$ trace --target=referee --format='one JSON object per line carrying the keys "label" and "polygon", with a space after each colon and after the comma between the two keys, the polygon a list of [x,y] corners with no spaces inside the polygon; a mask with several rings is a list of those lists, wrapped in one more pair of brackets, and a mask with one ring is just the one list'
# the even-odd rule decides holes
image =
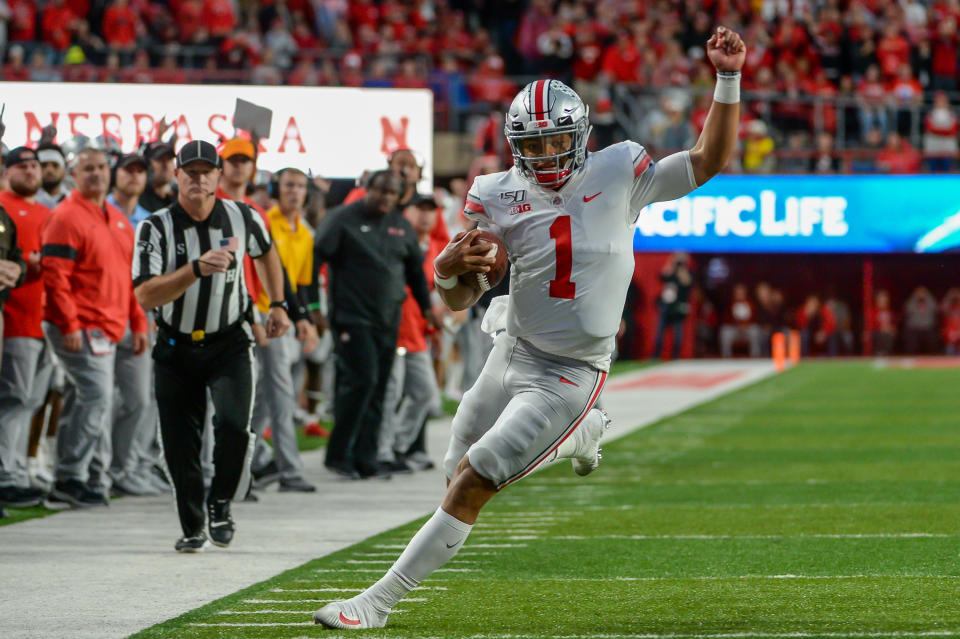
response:
{"label": "referee", "polygon": [[255,440],[249,426],[253,397],[252,333],[250,327],[251,303],[244,284],[243,254],[250,254],[271,302],[265,326],[268,338],[282,337],[290,325],[283,296],[283,268],[260,216],[244,204],[215,197],[221,171],[219,157],[213,144],[192,140],[177,153],[175,176],[179,188],[178,201],[146,218],[138,227],[132,269],[136,298],[146,310],[157,308],[158,339],[154,348],[155,384],[164,453],[175,491],[176,505],[184,536],[174,544],[178,552],[197,552],[207,544],[204,528],[204,487],[201,466],[201,441],[206,408],[206,389],[210,390],[214,408],[214,476],[206,505],[210,541],[219,546],[228,546],[236,529],[230,514],[230,499],[242,498],[249,485],[249,466]]}

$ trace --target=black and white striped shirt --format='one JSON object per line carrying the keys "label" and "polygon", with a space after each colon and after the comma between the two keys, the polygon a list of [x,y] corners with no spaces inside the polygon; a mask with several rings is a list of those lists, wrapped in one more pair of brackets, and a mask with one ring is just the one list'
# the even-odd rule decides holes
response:
{"label": "black and white striped shirt", "polygon": [[234,262],[225,273],[218,273],[198,279],[179,297],[159,308],[158,322],[177,332],[188,335],[201,330],[208,335],[234,325],[244,317],[250,303],[244,277],[243,254],[256,258],[270,251],[271,237],[261,216],[245,204],[218,198],[210,216],[202,222],[194,221],[178,203],[158,211],[142,221],[137,228],[132,270],[133,282],[137,286],[155,276],[170,273],[198,258],[210,249],[221,248],[221,240],[236,237],[238,246]]}

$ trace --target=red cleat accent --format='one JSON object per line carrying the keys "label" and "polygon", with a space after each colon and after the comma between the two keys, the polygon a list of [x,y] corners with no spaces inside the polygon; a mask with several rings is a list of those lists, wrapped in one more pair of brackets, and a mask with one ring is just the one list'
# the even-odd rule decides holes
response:
{"label": "red cleat accent", "polygon": [[304,435],[310,437],[315,437],[328,438],[330,435],[330,431],[315,421],[304,426]]}
{"label": "red cleat accent", "polygon": [[353,620],[348,618],[344,615],[342,611],[339,614],[340,621],[346,624],[351,625],[358,625],[361,623],[360,619]]}

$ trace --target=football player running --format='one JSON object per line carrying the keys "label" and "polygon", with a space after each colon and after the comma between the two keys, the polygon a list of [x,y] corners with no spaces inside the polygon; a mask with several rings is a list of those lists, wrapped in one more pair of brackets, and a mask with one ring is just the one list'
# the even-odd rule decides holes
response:
{"label": "football player running", "polygon": [[435,261],[435,280],[444,302],[454,311],[466,308],[478,301],[481,292],[459,281],[460,274],[490,270],[489,243],[470,244],[480,230],[491,232],[504,243],[513,266],[506,304],[492,305],[484,324],[495,335],[494,347],[476,384],[465,394],[453,421],[451,442],[443,466],[449,483],[441,506],[419,530],[384,577],[356,597],[328,604],[314,613],[314,622],[333,629],[383,628],[394,605],[460,550],[482,508],[498,491],[554,458],[571,458],[579,475],[597,468],[598,443],[607,419],[594,405],[606,379],[626,293],[634,271],[633,230],[639,211],[651,202],[675,200],[697,188],[725,168],[738,137],[740,72],[747,52],[739,34],[720,26],[707,42],[707,55],[718,72],[714,99],[696,146],[653,163],[641,145],[628,140],[587,155],[588,109],[577,94],[557,80],[539,80],[528,85],[516,96],[505,118],[505,134],[515,158],[510,171],[477,177],[467,196],[464,214],[478,224],[478,229],[456,235]]}

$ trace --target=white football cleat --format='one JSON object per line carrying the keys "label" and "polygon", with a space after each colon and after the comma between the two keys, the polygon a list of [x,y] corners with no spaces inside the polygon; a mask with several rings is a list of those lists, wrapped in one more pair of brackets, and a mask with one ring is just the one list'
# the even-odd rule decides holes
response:
{"label": "white football cleat", "polygon": [[342,629],[351,630],[358,629],[381,628],[386,624],[388,613],[382,613],[375,609],[372,605],[356,596],[348,600],[331,602],[313,613],[314,623],[330,629]]}
{"label": "white football cleat", "polygon": [[580,440],[577,453],[571,460],[574,472],[580,476],[586,476],[598,468],[601,457],[601,451],[599,444],[605,430],[610,427],[611,421],[603,409],[593,408],[578,429],[578,434]]}

